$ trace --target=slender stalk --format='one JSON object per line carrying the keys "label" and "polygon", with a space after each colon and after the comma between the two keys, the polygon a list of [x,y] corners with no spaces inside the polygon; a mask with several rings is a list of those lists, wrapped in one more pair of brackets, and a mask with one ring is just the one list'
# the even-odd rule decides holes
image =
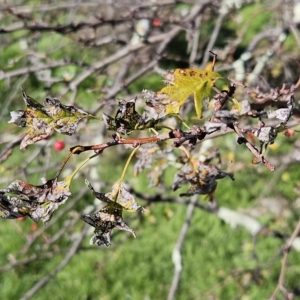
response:
{"label": "slender stalk", "polygon": [[119,182],[122,182],[124,180],[125,174],[127,170],[129,165],[132,158],[136,152],[140,147],[140,145],[138,145],[132,152],[127,160],[127,161],[124,168],[120,178]]}
{"label": "slender stalk", "polygon": [[63,162],[54,178],[56,178],[57,179],[61,173],[63,169],[73,154],[75,154],[77,150],[82,148],[81,146],[77,146],[73,148],[70,151],[70,152]]}
{"label": "slender stalk", "polygon": [[186,155],[189,160],[191,159],[191,155],[190,151],[187,150],[184,146],[180,146],[179,149],[181,149]]}
{"label": "slender stalk", "polygon": [[57,179],[61,173],[66,164],[70,158],[73,154],[73,150],[72,153],[71,151],[63,162],[59,169],[54,178],[55,178]]}
{"label": "slender stalk", "polygon": [[75,169],[73,173],[65,178],[66,184],[66,188],[69,188],[70,184],[74,177],[83,166],[90,160],[95,157],[99,155],[99,153],[97,153],[95,154],[91,156],[90,156],[80,163],[80,165]]}

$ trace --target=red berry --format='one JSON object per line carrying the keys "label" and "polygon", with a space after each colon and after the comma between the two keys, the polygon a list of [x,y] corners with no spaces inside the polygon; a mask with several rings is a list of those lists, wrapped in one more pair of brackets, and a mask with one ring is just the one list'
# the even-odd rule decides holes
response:
{"label": "red berry", "polygon": [[30,228],[32,232],[33,231],[36,231],[38,229],[38,225],[36,224],[32,224]]}
{"label": "red berry", "polygon": [[21,216],[23,217],[19,217],[17,220],[20,222],[24,221],[26,218],[26,216]]}
{"label": "red berry", "polygon": [[293,137],[295,133],[295,130],[291,128],[289,128],[284,131],[284,135],[289,138]]}
{"label": "red berry", "polygon": [[65,147],[65,143],[62,141],[56,141],[54,144],[54,148],[56,151],[60,151],[64,149]]}
{"label": "red berry", "polygon": [[160,27],[162,24],[161,20],[158,18],[154,18],[152,22],[153,26],[156,27]]}

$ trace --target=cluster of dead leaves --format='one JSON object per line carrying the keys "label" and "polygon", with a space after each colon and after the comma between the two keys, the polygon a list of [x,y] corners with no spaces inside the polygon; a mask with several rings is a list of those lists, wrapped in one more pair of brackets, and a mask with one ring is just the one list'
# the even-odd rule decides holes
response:
{"label": "cluster of dead leaves", "polygon": [[127,101],[120,99],[119,102],[119,108],[114,118],[104,113],[102,115],[104,121],[108,130],[113,130],[124,134],[128,134],[135,130],[144,130],[150,128],[154,128],[158,121],[152,118],[148,118],[147,116],[142,116],[136,111],[135,106],[136,98]]}
{"label": "cluster of dead leaves", "polygon": [[[221,75],[212,70],[186,69],[176,69],[166,73],[164,77],[165,87],[156,92],[145,90],[143,91],[147,106],[154,108],[158,115],[156,119],[149,117],[145,114],[141,115],[136,111],[136,98],[128,101],[119,100],[119,107],[114,117],[102,113],[107,130],[113,130],[121,134],[130,134],[133,130],[159,129],[158,123],[167,116],[176,116],[183,120],[179,113],[192,94],[194,99],[194,105],[197,117],[201,119],[205,100],[209,99],[217,81],[222,79]],[[265,106],[256,108],[259,103],[251,104],[248,100],[238,101],[233,98],[235,87],[229,87],[224,96],[226,100],[222,102],[222,90],[218,95],[219,99],[211,118],[206,120],[201,127],[193,126],[192,130],[185,132],[179,129],[172,130],[169,136],[177,141],[172,145],[178,147],[187,141],[191,149],[207,135],[219,130],[225,130],[229,126],[234,129],[233,123],[237,123],[244,117],[268,118],[277,118],[281,123],[273,127],[266,127],[262,121],[258,126],[240,130],[240,134],[250,132],[256,136],[261,144],[266,146],[274,142],[279,132],[283,131],[295,108],[295,102],[293,90],[287,91],[283,88],[279,94],[286,100],[287,108],[280,108],[270,111],[265,111]],[[6,188],[0,190],[0,213],[3,218],[11,219],[28,216],[36,222],[41,220],[46,224],[50,219],[54,211],[72,195],[69,189],[70,182],[66,180],[60,182],[55,178],[39,186],[16,180]],[[80,109],[70,106],[65,106],[56,98],[46,97],[42,105],[30,97],[22,90],[23,99],[26,105],[26,110],[12,111],[10,123],[14,123],[20,127],[30,127],[19,146],[22,150],[29,145],[49,137],[54,130],[62,134],[71,135],[75,132],[79,121],[85,118],[92,118],[99,119]],[[95,228],[93,237],[89,240],[91,244],[110,246],[112,230],[116,229],[130,232],[135,237],[134,231],[123,221],[123,210],[137,212],[144,210],[126,189],[122,181],[118,181],[113,187],[111,192],[107,193],[96,192],[89,182],[85,182],[95,197],[103,202],[104,206],[96,214],[82,215],[81,219]],[[189,190],[180,196],[190,196],[195,194],[208,195],[213,201],[213,194],[217,186],[217,180],[228,176],[234,181],[233,174],[222,171],[214,165],[207,162],[202,162],[189,157],[180,170],[175,174],[172,189],[176,190],[184,183],[189,183]],[[159,178],[168,162],[163,156],[156,170],[152,165],[152,155],[160,148],[156,145],[149,148],[139,160],[135,169],[136,173],[151,165],[154,185],[159,182]],[[253,95],[258,99],[263,96],[269,98],[274,102],[279,101],[277,94],[263,95],[257,92]],[[230,98],[229,105],[222,106]]]}

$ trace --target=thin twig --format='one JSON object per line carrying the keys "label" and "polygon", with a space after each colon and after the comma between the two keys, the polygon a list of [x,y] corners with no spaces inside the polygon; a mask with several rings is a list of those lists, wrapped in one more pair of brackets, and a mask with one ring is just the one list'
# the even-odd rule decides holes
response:
{"label": "thin twig", "polygon": [[58,274],[69,262],[72,258],[77,252],[79,248],[82,241],[86,235],[89,229],[89,225],[87,223],[83,229],[80,234],[75,241],[74,241],[72,246],[64,258],[58,266],[51,272],[47,275],[45,276],[41,279],[29,290],[19,299],[23,300],[26,300],[33,296],[39,290]]}
{"label": "thin twig", "polygon": [[245,138],[243,134],[239,128],[237,123],[235,122],[233,125],[235,130],[239,137],[240,138],[241,138],[243,142],[247,147],[253,154],[258,160],[257,162],[262,162],[270,171],[274,171],[275,169],[275,167],[264,158],[260,153],[257,148],[253,145]]}
{"label": "thin twig", "polygon": [[278,283],[270,299],[271,300],[275,300],[276,298],[277,293],[278,293],[280,289],[284,294],[286,298],[286,299],[290,300],[294,298],[294,295],[291,293],[284,287],[284,283],[287,265],[288,256],[291,249],[294,241],[300,232],[300,220],[299,220],[291,237],[286,243],[283,248],[283,252],[284,254],[281,263],[281,269],[279,278]]}
{"label": "thin twig", "polygon": [[34,254],[32,255],[19,260],[14,260],[6,265],[0,267],[0,273],[8,271],[18,266],[26,265],[33,261],[44,259],[50,259],[54,257],[56,255],[63,252],[63,250],[55,250],[57,251],[45,252],[38,254]]}
{"label": "thin twig", "polygon": [[210,55],[209,50],[212,50],[213,46],[215,43],[218,36],[219,32],[221,28],[222,23],[225,16],[225,14],[223,13],[219,13],[218,18],[217,20],[212,34],[206,49],[204,52],[204,56],[202,62],[201,67],[204,68],[208,61]]}
{"label": "thin twig", "polygon": [[193,65],[197,57],[198,51],[200,34],[200,30],[199,30],[202,18],[202,15],[199,15],[195,20],[195,26],[192,30],[191,37],[191,44],[190,48],[191,48],[190,52],[189,63],[190,66]]}
{"label": "thin twig", "polygon": [[38,65],[34,66],[26,67],[10,71],[6,72],[4,72],[0,71],[0,81],[5,79],[9,79],[13,77],[24,75],[26,75],[37,72],[47,69],[50,69],[65,66],[71,64],[72,64],[72,62],[68,60],[60,60],[58,61],[50,61],[49,63],[45,64]]}
{"label": "thin twig", "polygon": [[173,262],[175,266],[172,282],[170,289],[169,288],[168,300],[173,300],[175,297],[176,292],[178,288],[181,273],[182,269],[181,256],[181,249],[184,243],[186,236],[188,230],[191,224],[191,220],[195,207],[195,203],[196,203],[198,199],[198,195],[194,195],[191,200],[187,208],[187,211],[186,218],[182,227],[176,244],[173,250],[172,257]]}

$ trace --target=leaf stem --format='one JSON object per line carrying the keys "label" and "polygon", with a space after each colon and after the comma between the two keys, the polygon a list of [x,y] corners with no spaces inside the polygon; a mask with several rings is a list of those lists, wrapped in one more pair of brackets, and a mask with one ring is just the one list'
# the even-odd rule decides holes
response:
{"label": "leaf stem", "polygon": [[132,158],[136,152],[140,147],[140,145],[138,145],[138,146],[134,148],[134,149],[127,160],[127,161],[124,168],[120,178],[119,182],[122,182],[124,180],[125,174],[128,168],[130,162]]}
{"label": "leaf stem", "polygon": [[186,125],[188,124],[183,120],[179,114],[176,114],[176,117],[182,122],[183,126],[185,126],[189,131],[191,129],[190,126]]}
{"label": "leaf stem", "polygon": [[73,150],[72,152],[70,152],[63,162],[59,169],[54,178],[55,178],[57,179],[61,173],[66,164],[70,158],[73,154]]}
{"label": "leaf stem", "polygon": [[90,160],[95,157],[99,155],[99,153],[95,153],[97,154],[94,154],[90,156],[80,163],[80,165],[75,169],[73,173],[65,178],[66,183],[67,182],[66,186],[68,189],[74,177],[83,166]]}
{"label": "leaf stem", "polygon": [[57,179],[61,173],[63,169],[73,154],[75,154],[78,149],[80,149],[80,146],[77,146],[72,148],[71,147],[70,152],[63,162],[54,178],[56,178]]}
{"label": "leaf stem", "polygon": [[184,146],[180,146],[179,149],[181,149],[186,155],[189,161],[191,159],[191,155],[190,151],[187,150]]}

